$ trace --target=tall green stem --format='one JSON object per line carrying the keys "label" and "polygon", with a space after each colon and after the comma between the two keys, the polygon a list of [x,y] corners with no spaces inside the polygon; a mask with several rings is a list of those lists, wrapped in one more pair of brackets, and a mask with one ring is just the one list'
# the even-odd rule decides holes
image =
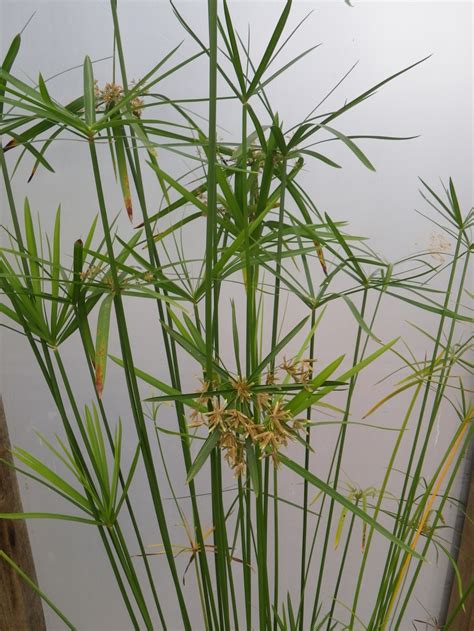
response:
{"label": "tall green stem", "polygon": [[93,139],[90,139],[89,146],[93,171],[102,223],[106,242],[114,293],[114,304],[116,317],[128,391],[137,433],[139,440],[158,524],[162,538],[165,552],[172,576],[184,625],[186,630],[192,630],[181,586],[177,572],[157,478],[142,408],[131,349],[115,259],[112,240],[103,191],[97,154]]}
{"label": "tall green stem", "polygon": [[[357,379],[355,374],[350,380],[345,409],[340,432],[340,440],[338,440],[338,448],[333,487],[337,489],[342,460],[348,421],[350,413],[352,399],[354,392]],[[326,557],[327,553],[335,502],[333,498],[331,498],[322,553],[317,585],[315,594],[311,624],[314,625],[319,605],[320,596],[324,574]],[[352,365],[356,365],[359,360],[359,354],[362,336],[362,327],[358,327]],[[361,312],[361,317],[364,318],[367,301],[368,291],[365,287],[363,294]]]}
{"label": "tall green stem", "polygon": [[[300,595],[299,618],[299,631],[304,631],[304,616],[306,581],[306,556],[307,538],[308,516],[309,486],[308,482],[305,478],[303,486],[303,512],[302,535],[301,560],[300,579]],[[304,463],[305,470],[309,471],[309,464],[311,440],[311,429],[309,425],[306,429],[305,441],[306,445]],[[310,342],[309,353],[310,362],[314,359],[315,337],[313,332]],[[315,309],[313,308],[311,314],[311,331],[315,325]],[[312,411],[310,406],[307,411],[306,418],[308,422],[311,420]],[[312,370],[310,376],[311,379]]]}
{"label": "tall green stem", "polygon": [[[157,269],[161,267],[160,259],[149,218],[142,176],[138,149],[134,129],[130,126],[133,152],[133,160],[130,154],[127,137],[124,141],[143,217],[148,253],[151,265]],[[190,481],[189,486],[195,531],[198,548],[198,555],[206,607],[206,616],[217,624],[217,617],[212,586],[204,543],[194,481]],[[156,302],[170,378],[172,386],[179,391],[181,387],[180,373],[175,341],[169,334],[165,324],[165,310],[160,298]],[[117,0],[111,0],[112,13],[114,28],[114,41],[116,46],[125,95],[128,91],[128,81],[117,8]],[[180,401],[176,401],[175,405],[181,439],[181,444],[186,472],[188,474],[192,464],[192,460],[184,407]],[[170,330],[174,330],[174,324],[166,308],[167,323]],[[166,292],[155,285],[155,292],[163,291],[166,297]],[[150,154],[151,161],[156,162],[154,155]],[[142,130],[146,137],[146,132]]]}

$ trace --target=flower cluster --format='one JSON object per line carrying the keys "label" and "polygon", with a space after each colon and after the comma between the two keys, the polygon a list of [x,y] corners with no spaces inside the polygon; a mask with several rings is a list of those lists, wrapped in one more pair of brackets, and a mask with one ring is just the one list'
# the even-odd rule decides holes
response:
{"label": "flower cluster", "polygon": [[[122,86],[113,82],[105,84],[104,88],[100,88],[97,79],[95,82],[95,94],[96,100],[103,103],[107,107],[112,107],[123,97],[124,93]],[[140,117],[144,106],[144,102],[142,98],[137,96],[130,101],[130,107],[133,115],[138,118]]]}
{"label": "flower cluster", "polygon": [[280,366],[280,369],[288,374],[292,378],[295,383],[308,383],[312,377],[313,371],[313,365],[316,360],[314,359],[307,358],[295,361],[287,361],[286,358]]}
{"label": "flower cluster", "polygon": [[[293,418],[285,408],[285,404],[281,394],[273,397],[271,393],[259,390],[254,392],[245,379],[239,378],[231,380],[233,395],[227,399],[223,396],[219,398],[211,393],[215,386],[203,381],[198,402],[201,406],[207,405],[208,412],[198,408],[192,411],[190,427],[206,426],[210,432],[219,431],[219,446],[225,453],[225,458],[237,477],[246,472],[246,443],[250,442],[257,450],[261,458],[271,457],[275,466],[279,463],[278,455],[280,450],[288,445],[288,441],[293,440],[298,432],[304,428],[307,421]],[[288,372],[291,365],[293,378],[300,384],[308,380],[312,369],[312,360],[304,360],[292,364],[286,361],[284,370]],[[271,372],[271,378],[266,383],[275,383],[275,374]]]}

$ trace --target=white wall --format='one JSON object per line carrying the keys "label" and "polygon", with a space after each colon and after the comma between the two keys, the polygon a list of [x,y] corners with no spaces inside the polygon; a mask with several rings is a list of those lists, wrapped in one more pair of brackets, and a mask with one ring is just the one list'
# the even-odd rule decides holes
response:
{"label": "white wall", "polygon": [[[418,195],[418,175],[437,187],[437,178],[453,177],[463,207],[472,205],[472,5],[468,2],[356,2],[352,10],[341,1],[295,3],[290,24],[295,25],[310,10],[314,11],[282,57],[282,62],[316,42],[324,43],[269,90],[281,118],[289,125],[304,117],[357,59],[358,67],[323,107],[333,108],[403,67],[433,52],[428,61],[381,90],[378,94],[342,118],[337,126],[345,133],[400,135],[420,135],[419,139],[403,142],[360,141],[377,170],[369,172],[336,142],[327,153],[345,167],[340,171],[317,165],[307,166],[303,178],[318,205],[334,218],[349,220],[353,233],[369,236],[375,249],[390,261],[427,247],[436,228],[414,212],[414,207],[433,215]],[[36,521],[29,524],[40,585],[81,630],[98,631],[127,629],[119,597],[95,532],[88,527]],[[2,49],[35,10],[35,16],[24,35],[22,48],[14,69],[17,75],[35,80],[40,69],[45,77],[81,63],[87,53],[95,60],[111,53],[112,27],[107,1],[11,1],[0,2]],[[63,248],[71,253],[74,240],[83,234],[97,210],[86,149],[77,143],[57,142],[49,156],[58,173],[54,176],[42,170],[30,185],[25,183],[26,169],[20,169],[13,182],[18,201],[28,194],[34,212],[39,212],[43,227],[50,231],[56,207],[61,202],[64,220]],[[20,337],[2,329],[1,385],[12,442],[48,457],[34,436],[34,428],[52,437],[60,422],[30,351]],[[130,77],[138,78],[180,40],[185,39],[183,54],[194,50],[165,2],[119,2]],[[394,437],[393,433],[352,429],[344,469],[348,477],[363,487],[380,483]],[[131,301],[126,307],[131,318],[137,364],[163,380],[167,378],[161,342],[156,333],[154,310]],[[412,619],[439,615],[447,569],[446,560],[433,558],[416,591],[402,631],[412,629]],[[414,320],[428,330],[434,320],[394,301],[387,303],[376,332],[386,340],[402,334],[421,358],[428,347],[425,339],[415,335],[404,320]],[[264,2],[230,2],[238,27],[245,33],[250,22],[255,59],[261,53],[270,24],[275,20],[282,3]],[[351,349],[350,314],[340,307],[323,325],[317,351],[321,364]],[[112,419],[121,415],[125,425],[127,452],[132,454],[135,439],[120,370],[109,367],[105,398]],[[175,97],[206,94],[206,63],[197,63],[160,88]],[[365,374],[354,410],[355,417],[387,392],[383,385],[374,386],[379,377],[397,366],[390,358]],[[298,581],[298,567],[292,562],[299,545],[299,516],[289,510],[284,519],[288,542],[283,553],[288,589]],[[25,509],[48,511],[65,509],[45,491],[22,481]],[[447,407],[438,421],[438,437],[429,454],[428,473],[432,473],[455,426]],[[50,83],[53,95],[64,102],[77,95],[83,78],[80,67]],[[140,488],[140,474],[133,488],[147,543],[157,541],[149,498]],[[335,429],[318,433],[313,469],[321,475],[326,469]],[[201,35],[206,36],[205,1],[180,3],[181,10]],[[231,105],[218,111],[223,138],[230,139],[238,124],[237,109]],[[374,422],[399,426],[406,399],[381,410]],[[378,541],[370,568],[373,577],[363,592],[368,596],[359,613],[364,618],[377,585]],[[92,396],[85,371],[75,370],[74,380],[80,400],[85,404]],[[74,340],[63,347],[64,360],[72,369],[82,365],[82,355]],[[179,446],[168,439],[169,464],[176,479],[181,480]],[[109,208],[120,209],[120,195],[106,166]],[[186,246],[190,256],[202,254],[203,241],[194,234],[187,236]],[[347,589],[360,560],[360,550],[354,549],[344,581]],[[301,489],[290,476],[282,484],[287,497],[298,498]],[[183,172],[187,164],[180,158],[165,156],[165,167]],[[100,83],[110,79],[110,61],[95,66]],[[166,577],[165,561],[153,559],[152,566]],[[48,629],[61,629],[56,618],[47,611]],[[184,379],[192,385],[197,369],[189,366]],[[9,224],[8,211],[2,198],[2,223]],[[121,223],[121,235],[133,234],[125,219]],[[151,177],[150,184],[158,206],[158,193]],[[184,534],[176,527],[175,538],[184,542]],[[111,352],[118,350],[114,335],[111,341]],[[287,326],[299,315],[290,313]],[[178,522],[170,507],[171,523]],[[327,574],[334,578],[337,564]],[[445,517],[454,520],[454,508]]]}

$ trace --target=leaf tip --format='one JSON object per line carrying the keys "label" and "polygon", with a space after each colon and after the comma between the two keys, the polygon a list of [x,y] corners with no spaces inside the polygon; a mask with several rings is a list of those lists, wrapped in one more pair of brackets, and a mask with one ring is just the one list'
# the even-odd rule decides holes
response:
{"label": "leaf tip", "polygon": [[132,221],[133,223],[133,210],[132,206],[131,199],[130,197],[125,197],[127,198],[124,198],[125,205],[128,217],[131,223]]}

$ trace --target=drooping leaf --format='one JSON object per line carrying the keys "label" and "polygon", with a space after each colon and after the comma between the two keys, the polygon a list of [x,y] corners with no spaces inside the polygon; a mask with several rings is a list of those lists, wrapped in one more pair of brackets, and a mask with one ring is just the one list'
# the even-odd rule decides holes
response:
{"label": "drooping leaf", "polygon": [[326,494],[361,519],[380,534],[400,548],[414,557],[420,560],[424,560],[422,556],[414,550],[407,544],[396,537],[387,529],[365,512],[337,491],[331,486],[294,461],[283,454],[279,453],[279,459],[281,463],[296,473],[302,478]]}
{"label": "drooping leaf", "polygon": [[362,151],[353,141],[341,132],[333,128],[326,125],[320,124],[322,128],[330,132],[344,143],[369,170],[375,171],[375,168],[364,153]]}

